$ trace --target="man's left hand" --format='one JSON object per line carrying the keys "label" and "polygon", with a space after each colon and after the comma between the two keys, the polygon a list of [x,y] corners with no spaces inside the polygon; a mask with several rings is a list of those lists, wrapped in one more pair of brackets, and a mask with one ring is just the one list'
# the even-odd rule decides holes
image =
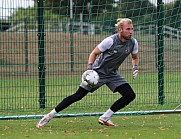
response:
{"label": "man's left hand", "polygon": [[133,69],[133,76],[132,74],[133,78],[134,80],[137,76],[139,71],[138,72],[138,67],[137,66],[133,66],[132,71]]}

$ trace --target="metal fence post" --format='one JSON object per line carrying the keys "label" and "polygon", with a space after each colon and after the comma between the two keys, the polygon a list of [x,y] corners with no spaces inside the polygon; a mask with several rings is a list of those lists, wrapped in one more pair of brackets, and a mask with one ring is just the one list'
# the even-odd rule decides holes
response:
{"label": "metal fence post", "polygon": [[28,72],[28,21],[27,16],[24,20],[24,38],[25,52],[25,72]]}
{"label": "metal fence post", "polygon": [[159,104],[163,105],[164,103],[164,62],[163,64],[164,60],[164,50],[163,35],[164,35],[163,32],[163,19],[164,21],[163,16],[164,18],[163,14],[164,10],[163,12],[163,4],[165,4],[161,1],[163,0],[157,0],[157,11],[158,27],[158,92],[159,90],[158,95],[158,100]]}
{"label": "metal fence post", "polygon": [[44,22],[43,15],[44,9],[43,5],[44,1],[43,0],[39,0],[37,1],[38,5],[38,35],[37,33],[38,37],[38,46],[39,62],[39,67],[38,65],[39,73],[39,93],[40,93],[39,95],[40,99],[39,97],[40,108],[45,108],[45,62],[44,45],[44,35],[45,37],[44,28]]}
{"label": "metal fence post", "polygon": [[74,30],[73,32],[74,28],[73,25],[74,27],[73,22],[73,2],[74,1],[70,0],[70,49],[71,63],[71,72],[75,71],[74,70],[74,45],[73,47],[74,43],[73,40],[74,42],[73,36],[74,38],[73,34]]}

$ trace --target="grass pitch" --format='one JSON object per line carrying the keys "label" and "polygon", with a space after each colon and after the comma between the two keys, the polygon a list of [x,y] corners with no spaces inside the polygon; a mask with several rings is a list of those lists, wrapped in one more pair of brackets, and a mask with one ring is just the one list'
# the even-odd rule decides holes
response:
{"label": "grass pitch", "polygon": [[26,139],[24,138],[32,139],[43,139],[47,138],[52,139],[106,139],[177,139],[181,138],[181,130],[180,126],[181,120],[181,114],[162,114],[158,115],[150,115],[128,116],[113,116],[111,120],[120,126],[114,127],[109,127],[97,124],[98,116],[89,117],[85,117],[53,118],[44,128],[39,129],[34,126],[39,119],[25,120],[1,120],[0,129],[0,139]]}

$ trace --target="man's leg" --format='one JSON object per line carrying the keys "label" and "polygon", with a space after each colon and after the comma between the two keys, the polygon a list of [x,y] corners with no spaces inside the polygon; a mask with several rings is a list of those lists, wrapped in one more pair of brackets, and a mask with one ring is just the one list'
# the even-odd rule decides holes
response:
{"label": "man's leg", "polygon": [[53,110],[42,118],[36,125],[37,128],[41,128],[42,127],[53,118],[55,114],[61,111],[69,106],[73,103],[80,100],[85,96],[87,95],[89,91],[81,87],[78,87],[80,88],[76,91],[77,92],[65,98],[64,99],[64,100],[59,103]]}
{"label": "man's leg", "polygon": [[[99,119],[99,123],[102,124],[104,124],[108,126],[114,126],[114,125],[111,121],[109,121],[111,116],[116,112],[121,109],[128,105],[128,104],[134,100],[136,96],[130,85],[128,83],[124,84],[116,88],[117,89],[113,92],[118,92],[123,96],[115,102],[114,103]],[[110,125],[109,123],[110,122]]]}
{"label": "man's leg", "polygon": [[134,100],[136,96],[133,90],[129,84],[127,83],[122,85],[118,87],[117,87],[115,91],[120,93],[122,96],[122,97],[115,102],[111,107],[110,109],[114,112],[116,112],[121,109],[128,105],[128,104]]}
{"label": "man's leg", "polygon": [[87,95],[89,91],[88,91],[85,89],[81,87],[80,86],[76,93],[67,97],[55,107],[55,109],[57,113],[61,111],[66,108],[73,103],[80,100],[85,96]]}

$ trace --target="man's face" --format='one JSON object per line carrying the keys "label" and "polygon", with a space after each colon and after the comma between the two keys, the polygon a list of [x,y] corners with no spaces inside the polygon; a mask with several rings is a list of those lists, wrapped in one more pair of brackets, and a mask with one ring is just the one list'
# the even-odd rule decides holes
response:
{"label": "man's face", "polygon": [[123,27],[124,28],[120,29],[121,37],[126,40],[127,40],[131,39],[133,31],[133,25],[129,23],[124,23]]}

